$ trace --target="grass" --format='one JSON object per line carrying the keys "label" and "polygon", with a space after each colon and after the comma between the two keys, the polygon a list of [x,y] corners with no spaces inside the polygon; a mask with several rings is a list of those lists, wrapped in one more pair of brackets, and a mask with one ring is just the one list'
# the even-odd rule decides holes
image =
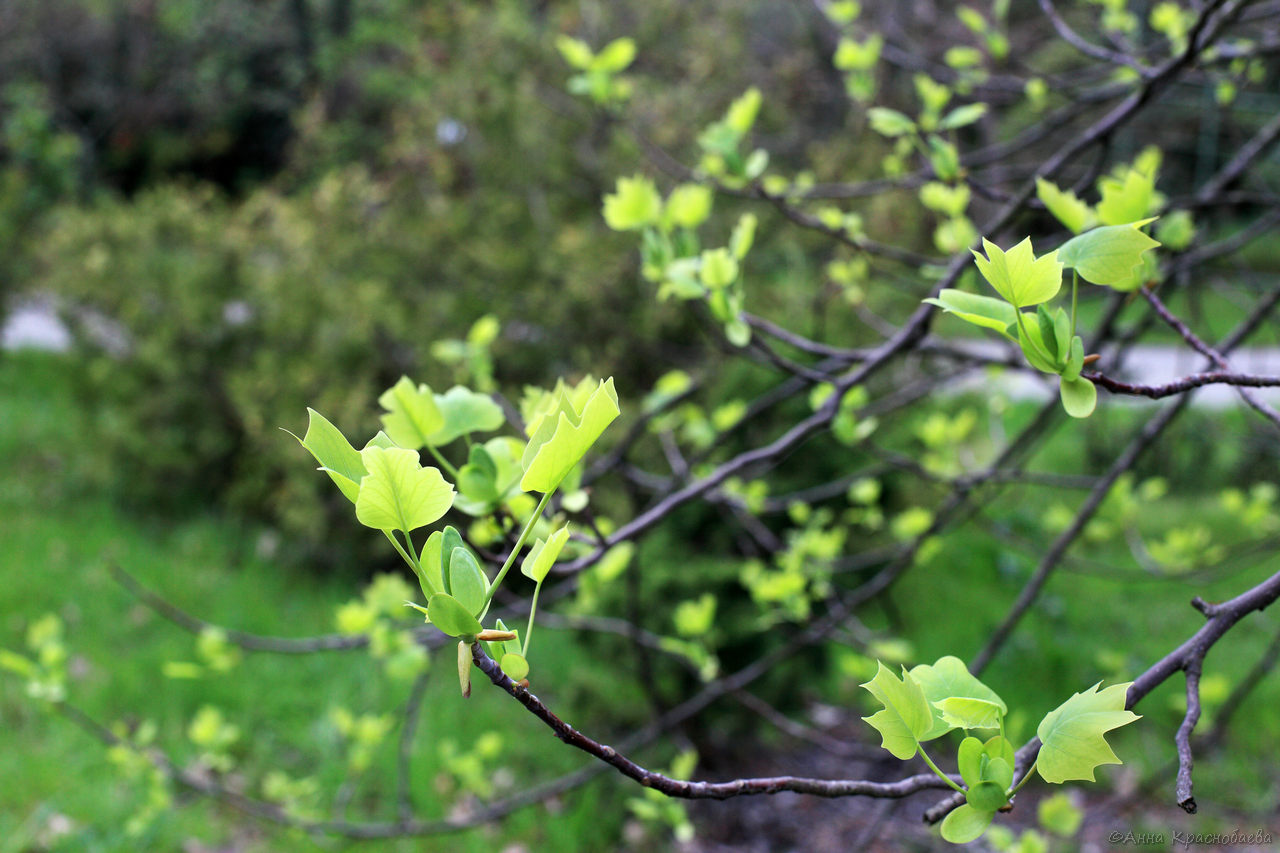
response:
{"label": "grass", "polygon": [[[150,612],[111,579],[107,565],[117,563],[178,605],[216,623],[248,631],[299,636],[332,632],[335,608],[360,593],[350,581],[313,574],[259,554],[267,532],[211,513],[143,517],[85,486],[80,473],[94,446],[69,394],[67,379],[74,366],[60,357],[21,353],[0,358],[0,607],[0,646],[21,651],[27,626],[44,613],[55,613],[65,622],[70,661],[69,700],[102,722],[154,720],[162,746],[183,763],[199,754],[184,733],[194,713],[213,704],[243,733],[231,750],[237,764],[230,781],[258,795],[263,774],[273,769],[317,780],[321,792],[314,805],[325,816],[335,791],[347,780],[343,744],[328,716],[333,707],[398,715],[410,687],[385,676],[366,651],[302,656],[253,654],[228,673],[191,680],[165,678],[164,662],[197,660],[193,637]],[[21,680],[0,673],[0,853],[42,849],[56,838],[59,849],[110,851],[181,848],[191,843],[251,850],[492,850],[515,838],[537,850],[605,849],[615,844],[625,810],[621,788],[593,784],[553,801],[554,820],[543,805],[526,808],[493,827],[435,838],[354,844],[314,839],[250,819],[229,807],[177,790],[175,805],[141,837],[128,837],[123,828],[146,795],[142,785],[123,782],[101,746],[72,723],[27,697]],[[469,702],[459,698],[453,648],[435,654],[413,764],[412,785],[421,817],[440,817],[476,801],[460,794],[441,757],[440,741],[450,738],[463,752],[484,731],[501,732],[504,750],[482,769],[509,789],[583,766],[587,759],[565,748],[508,697],[480,685]],[[549,700],[570,703],[592,691],[626,697],[627,691],[571,644],[568,635],[542,629],[534,655],[535,677],[541,664]],[[393,819],[394,783],[396,728],[384,741],[369,772],[352,779],[351,818]],[[376,798],[382,810],[367,810]]]}

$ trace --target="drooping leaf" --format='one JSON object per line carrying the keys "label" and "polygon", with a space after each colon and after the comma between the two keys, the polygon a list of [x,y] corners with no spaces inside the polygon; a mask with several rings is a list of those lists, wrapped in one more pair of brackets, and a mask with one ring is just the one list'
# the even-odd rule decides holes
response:
{"label": "drooping leaf", "polygon": [[541,583],[546,577],[562,550],[569,537],[569,525],[566,524],[557,530],[546,540],[539,538],[523,560],[521,564],[521,573],[530,578],[536,583]]}
{"label": "drooping leaf", "polygon": [[500,428],[506,420],[500,406],[488,395],[476,392],[462,386],[454,386],[444,393],[435,395],[434,401],[442,418],[442,425],[427,437],[427,441],[434,446],[445,445],[464,435],[480,432],[489,432]]}
{"label": "drooping leaf", "polygon": [[1090,380],[1078,375],[1075,379],[1067,379],[1064,375],[1060,381],[1060,397],[1064,408],[1068,415],[1074,418],[1087,418],[1092,414],[1096,406],[1097,394],[1096,388]]}
{"label": "drooping leaf", "polygon": [[1121,763],[1104,738],[1105,733],[1141,718],[1125,709],[1127,691],[1132,682],[1114,685],[1099,692],[1100,683],[1081,693],[1077,693],[1045,717],[1036,730],[1042,742],[1036,766],[1041,777],[1052,784],[1070,780],[1095,781],[1094,770],[1099,765]]}
{"label": "drooping leaf", "polygon": [[481,625],[474,615],[453,597],[445,593],[440,593],[429,599],[427,608],[429,621],[447,635],[456,637],[471,636],[479,633],[482,629]]}
{"label": "drooping leaf", "polygon": [[918,743],[932,725],[933,715],[922,688],[904,668],[902,679],[898,678],[880,662],[877,673],[872,680],[861,685],[871,693],[885,707],[873,715],[862,719],[882,733],[882,746],[899,759],[906,760],[914,756],[918,748]]}
{"label": "drooping leaf", "polygon": [[576,409],[563,392],[557,411],[544,418],[530,439],[523,456],[524,474],[520,488],[527,491],[549,492],[555,489],[569,472],[581,459],[604,430],[620,413],[616,392],[611,378],[601,382],[580,409]]}
{"label": "drooping leaf", "polygon": [[488,580],[476,559],[467,547],[456,547],[451,553],[449,564],[449,594],[471,614],[478,615],[484,604],[484,598],[488,591]]}
{"label": "drooping leaf", "polygon": [[952,697],[979,699],[997,705],[1002,715],[1007,713],[1007,706],[997,694],[969,672],[963,661],[954,656],[944,656],[931,665],[919,664],[909,672],[914,681],[919,684],[930,706],[931,724],[920,741],[926,741],[939,737],[954,728],[943,719],[942,712],[933,704]]}
{"label": "drooping leaf", "polygon": [[1064,266],[1074,268],[1082,278],[1092,283],[1107,286],[1123,285],[1133,278],[1134,273],[1143,263],[1143,253],[1160,244],[1138,229],[1153,220],[1148,219],[1120,225],[1107,226],[1093,229],[1069,240],[1059,248],[1058,255]]}
{"label": "drooping leaf", "polygon": [[1070,190],[1062,190],[1053,183],[1042,178],[1036,178],[1037,196],[1050,212],[1055,217],[1074,234],[1078,234],[1088,227],[1094,218],[1093,210]]}
{"label": "drooping leaf", "polygon": [[982,327],[994,329],[1008,336],[1011,328],[1016,321],[1016,312],[1012,305],[1002,300],[953,289],[943,289],[937,297],[923,300],[927,303],[935,305],[967,322]]}
{"label": "drooping leaf", "polygon": [[359,454],[334,425],[313,409],[308,408],[309,421],[306,433],[299,441],[312,455],[348,499],[355,503],[360,481],[367,472]]}
{"label": "drooping leaf", "polygon": [[949,842],[956,844],[963,844],[977,839],[984,833],[994,818],[994,811],[979,811],[967,802],[949,813],[940,826],[942,837]]}
{"label": "drooping leaf", "polygon": [[1001,296],[1018,308],[1030,307],[1053,298],[1060,290],[1063,265],[1058,259],[1056,251],[1036,259],[1029,237],[1006,252],[984,238],[983,245],[986,257],[974,252],[975,262],[982,274]]}
{"label": "drooping leaf", "polygon": [[360,454],[368,473],[361,480],[356,502],[356,517],[362,524],[377,529],[410,531],[434,522],[445,514],[452,505],[454,490],[434,467],[421,467],[417,451],[401,448],[367,447]]}

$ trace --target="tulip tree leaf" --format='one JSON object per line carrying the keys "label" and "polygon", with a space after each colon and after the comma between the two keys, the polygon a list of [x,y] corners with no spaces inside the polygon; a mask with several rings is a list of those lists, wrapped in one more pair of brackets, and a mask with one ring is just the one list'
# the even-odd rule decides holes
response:
{"label": "tulip tree leaf", "polygon": [[521,573],[538,583],[543,581],[558,557],[569,537],[569,526],[566,524],[551,535],[547,540],[538,539],[521,563]]}
{"label": "tulip tree leaf", "polygon": [[861,685],[873,695],[885,708],[863,719],[882,734],[882,746],[899,759],[906,760],[914,756],[921,738],[931,728],[933,715],[920,684],[904,669],[902,679],[898,678],[880,662],[877,673],[872,680]]}
{"label": "tulip tree leaf", "polygon": [[555,489],[569,472],[581,459],[604,430],[620,413],[616,391],[611,378],[601,382],[586,400],[580,411],[575,408],[566,393],[562,391],[558,405],[558,410],[543,418],[530,439],[523,458],[524,472],[520,489],[527,491],[549,492]]}
{"label": "tulip tree leaf", "polygon": [[521,654],[514,652],[507,652],[502,656],[500,664],[503,671],[511,678],[516,681],[526,678],[529,672],[529,665],[526,659]]}
{"label": "tulip tree leaf", "polygon": [[957,753],[958,770],[966,786],[972,787],[982,781],[981,772],[981,759],[984,753],[984,745],[977,737],[966,737],[961,743]]}
{"label": "tulip tree leaf", "polygon": [[428,599],[437,592],[448,589],[444,584],[442,556],[442,547],[443,533],[437,530],[431,533],[423,547],[419,561],[419,567],[421,571],[419,575],[420,586]]}
{"label": "tulip tree leaf", "polygon": [[966,796],[967,801],[976,811],[991,813],[1004,806],[1007,801],[1005,790],[999,783],[991,780],[984,780],[969,789]]}
{"label": "tulip tree leaf", "polygon": [[994,329],[1006,335],[1010,334],[1009,330],[1016,321],[1016,312],[1012,305],[1003,300],[952,289],[943,289],[936,298],[925,299],[924,301],[977,326]]}
{"label": "tulip tree leaf", "polygon": [[1006,253],[997,246],[984,238],[983,243],[986,258],[974,251],[975,262],[982,274],[998,293],[1017,308],[1028,307],[1047,301],[1057,294],[1061,285],[1063,264],[1059,262],[1056,251],[1036,259],[1033,252],[1030,238],[1026,238]]}
{"label": "tulip tree leaf", "polygon": [[478,614],[483,607],[489,585],[488,580],[476,559],[466,547],[455,547],[451,554],[449,564],[449,592],[469,613]]}
{"label": "tulip tree leaf", "polygon": [[1050,783],[1059,783],[1069,780],[1095,781],[1094,770],[1099,765],[1121,763],[1104,738],[1105,733],[1139,719],[1138,715],[1126,710],[1126,696],[1131,682],[1114,685],[1099,692],[1100,683],[1081,693],[1077,693],[1045,717],[1038,726],[1037,733],[1042,742],[1036,765],[1040,776]]}
{"label": "tulip tree leaf", "polygon": [[1036,183],[1037,196],[1050,212],[1055,217],[1074,234],[1080,234],[1095,218],[1091,207],[1069,190],[1062,190],[1053,183],[1042,178],[1037,178]]}
{"label": "tulip tree leaf", "polygon": [[355,450],[343,435],[341,431],[315,410],[308,408],[309,420],[307,431],[299,441],[311,454],[349,500],[356,502],[360,481],[367,472],[359,452]]}
{"label": "tulip tree leaf", "polygon": [[1073,379],[1067,379],[1065,375],[1060,379],[1060,397],[1064,408],[1068,415],[1074,418],[1087,418],[1092,414],[1096,406],[1097,394],[1096,388],[1090,380],[1078,375]]}
{"label": "tulip tree leaf", "polygon": [[474,615],[453,597],[445,593],[437,593],[428,602],[428,620],[447,635],[456,637],[471,636],[479,633],[482,629],[481,625]]}
{"label": "tulip tree leaf", "polygon": [[387,412],[381,419],[386,434],[400,447],[416,450],[428,444],[431,436],[444,425],[444,418],[429,387],[424,384],[416,385],[407,377],[402,377],[395,385],[380,396],[378,402]]}
{"label": "tulip tree leaf", "polygon": [[1059,248],[1058,255],[1064,266],[1074,268],[1082,278],[1092,283],[1107,286],[1122,286],[1133,280],[1135,271],[1144,264],[1143,254],[1160,243],[1141,231],[1140,227],[1152,221],[1148,219],[1127,224],[1107,226],[1093,229],[1069,240]]}
{"label": "tulip tree leaf", "polygon": [[931,709],[931,725],[919,740],[927,741],[941,736],[955,727],[946,722],[936,703],[954,697],[984,700],[998,707],[1001,715],[1007,714],[1007,706],[997,694],[969,672],[963,661],[954,656],[944,656],[931,665],[921,664],[911,669],[910,675],[922,690]]}
{"label": "tulip tree leaf", "polygon": [[417,451],[401,448],[367,447],[360,454],[368,473],[361,479],[356,504],[356,518],[366,526],[387,531],[398,530],[408,532],[431,523],[443,516],[452,505],[454,491],[436,468],[420,466]]}
{"label": "tulip tree leaf", "polygon": [[991,823],[994,817],[994,811],[981,811],[966,803],[949,813],[940,826],[942,837],[949,842],[959,844],[970,842],[980,837]]}
{"label": "tulip tree leaf", "polygon": [[987,700],[963,697],[950,697],[933,704],[950,727],[970,729],[984,729],[999,728],[1004,711],[998,704]]}
{"label": "tulip tree leaf", "polygon": [[489,432],[500,428],[506,420],[500,406],[489,396],[461,386],[454,386],[443,394],[434,396],[434,402],[442,418],[442,424],[426,438],[429,443],[435,446],[448,444],[463,435],[479,432]]}

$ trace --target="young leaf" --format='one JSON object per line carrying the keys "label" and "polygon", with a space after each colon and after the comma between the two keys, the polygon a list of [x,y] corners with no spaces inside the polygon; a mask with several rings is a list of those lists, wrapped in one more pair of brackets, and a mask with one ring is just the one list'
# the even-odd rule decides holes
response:
{"label": "young leaf", "polygon": [[990,813],[998,810],[1007,803],[1006,789],[997,782],[990,780],[984,780],[969,789],[966,796],[967,803],[977,811]]}
{"label": "young leaf", "polygon": [[981,770],[981,760],[984,754],[984,745],[977,737],[966,737],[961,743],[957,753],[957,763],[959,772],[966,786],[971,788],[982,781]]}
{"label": "young leaf", "polygon": [[1092,414],[1096,406],[1097,392],[1095,387],[1091,381],[1078,375],[1075,379],[1067,379],[1064,375],[1060,381],[1060,397],[1064,408],[1068,415],[1074,418],[1087,418]]}
{"label": "young leaf", "polygon": [[744,136],[752,127],[756,119],[762,102],[761,91],[755,87],[751,87],[731,103],[725,114],[724,124],[740,137]]}
{"label": "young leaf", "polygon": [[539,539],[524,558],[521,564],[521,573],[530,578],[536,583],[541,583],[545,578],[561,552],[569,537],[569,526],[566,524],[551,535],[547,540]]}
{"label": "young leaf", "polygon": [[915,128],[915,122],[905,115],[897,111],[881,107],[875,107],[868,110],[868,116],[872,129],[883,136],[895,137],[912,132]]}
{"label": "young leaf", "polygon": [[1143,264],[1142,255],[1150,249],[1161,244],[1138,229],[1153,220],[1148,219],[1125,224],[1096,228],[1069,240],[1059,248],[1058,255],[1064,266],[1076,269],[1080,276],[1092,283],[1107,286],[1122,285],[1132,279],[1134,271]]}
{"label": "young leaf", "polygon": [[924,302],[935,305],[967,322],[982,327],[994,329],[1007,336],[1016,321],[1016,312],[1012,305],[1002,300],[953,289],[945,289],[940,292],[938,297],[924,300]]}
{"label": "young leaf", "polygon": [[980,119],[987,111],[987,105],[983,103],[973,103],[955,108],[946,114],[937,125],[937,129],[942,131],[960,128],[972,124]]}
{"label": "young leaf", "polygon": [[443,535],[441,531],[434,531],[430,535],[423,547],[419,561],[419,567],[421,571],[419,578],[420,585],[427,599],[441,590],[448,591],[443,581],[442,562],[442,545]]}
{"label": "young leaf", "polygon": [[946,724],[953,728],[976,729],[999,728],[1004,711],[1000,706],[993,702],[981,699],[958,697],[949,697],[933,704]]}
{"label": "young leaf", "polygon": [[1025,239],[1006,253],[997,246],[984,238],[983,242],[986,258],[974,251],[975,262],[982,274],[1001,296],[1018,308],[1030,307],[1053,298],[1060,290],[1063,265],[1057,258],[1057,252],[1052,252],[1037,259],[1033,252],[1030,238]]}
{"label": "young leaf", "polygon": [[503,671],[511,678],[516,681],[526,678],[529,672],[529,665],[526,659],[520,654],[516,652],[507,652],[501,658],[500,665]]}
{"label": "young leaf", "polygon": [[627,37],[622,37],[611,42],[603,47],[590,63],[591,70],[615,73],[625,70],[632,62],[636,54],[636,47],[634,41]]}
{"label": "young leaf", "polygon": [[482,626],[472,613],[451,596],[445,593],[439,593],[430,598],[427,609],[429,621],[447,635],[456,637],[473,636],[482,631]]}
{"label": "young leaf", "polygon": [[521,481],[521,490],[547,492],[554,490],[605,429],[620,413],[616,392],[611,378],[601,382],[579,411],[572,405],[566,393],[562,392],[557,409],[542,419],[538,427],[530,438],[523,457],[524,476]]}
{"label": "young leaf", "polygon": [[464,698],[469,698],[471,691],[471,672],[472,658],[469,644],[461,640],[458,645],[457,664],[461,693]]}
{"label": "young leaf", "polygon": [[1088,226],[1094,218],[1093,210],[1070,190],[1061,190],[1054,184],[1042,178],[1036,178],[1037,196],[1050,212],[1054,216],[1074,234],[1079,234]]}
{"label": "young leaf", "polygon": [[603,204],[603,216],[609,228],[619,231],[636,230],[658,222],[662,212],[662,200],[652,180],[640,174],[630,178],[619,178],[616,185],[616,192],[605,196]]}
{"label": "young leaf", "polygon": [[992,703],[998,707],[1001,715],[1007,713],[1007,706],[997,694],[969,672],[963,661],[954,656],[944,656],[931,665],[921,664],[910,670],[911,677],[921,688],[931,709],[931,725],[920,740],[927,741],[941,736],[954,727],[945,721],[936,703],[954,697],[977,699]]}
{"label": "young leaf", "polygon": [[451,554],[449,566],[449,588],[451,596],[471,614],[479,614],[484,605],[484,601],[489,585],[488,579],[467,547],[456,547]]}
{"label": "young leaf", "polygon": [[942,837],[950,843],[963,844],[977,839],[984,833],[994,818],[994,811],[981,811],[966,803],[949,813],[940,826]]}
{"label": "young leaf", "polygon": [[452,505],[455,492],[436,468],[420,466],[417,451],[401,448],[366,447],[360,454],[368,473],[361,481],[356,503],[356,517],[362,524],[376,529],[410,531],[434,522],[445,514]]}
{"label": "young leaf", "polygon": [[402,377],[394,386],[379,397],[378,403],[389,412],[380,418],[386,433],[399,447],[416,450],[428,444],[431,435],[443,426],[444,421],[430,388],[424,384],[416,385],[406,377]]}
{"label": "young leaf", "polygon": [[1101,199],[1097,207],[1098,220],[1104,225],[1111,226],[1129,223],[1147,216],[1151,208],[1151,203],[1154,187],[1154,177],[1141,169],[1129,168],[1121,179],[1110,177],[1103,178],[1099,183]]}
{"label": "young leaf", "polygon": [[1070,342],[1067,363],[1061,375],[1064,380],[1070,381],[1078,378],[1083,367],[1083,339],[1076,334]]}
{"label": "young leaf", "polygon": [[589,46],[584,42],[563,34],[557,37],[555,44],[558,51],[569,65],[579,70],[586,70],[591,66],[594,56]]}
{"label": "young leaf", "polygon": [[1040,326],[1035,317],[1025,312],[1022,322],[1017,324],[1017,337],[1020,346],[1029,363],[1038,370],[1046,373],[1055,374],[1059,373],[1059,367],[1049,354],[1041,333]]}
{"label": "young leaf", "polygon": [[713,194],[709,188],[698,184],[689,183],[676,187],[667,198],[664,213],[665,219],[675,226],[692,229],[696,228],[706,220],[712,211]]}
{"label": "young leaf", "polygon": [[506,419],[501,408],[489,395],[476,392],[462,386],[454,386],[443,394],[434,395],[434,401],[444,422],[427,437],[427,442],[434,446],[445,445],[464,435],[479,432],[490,432],[502,426]]}
{"label": "young leaf", "polygon": [[904,668],[902,680],[898,678],[880,662],[876,676],[870,681],[861,685],[886,707],[871,716],[862,718],[882,734],[882,746],[899,759],[906,760],[914,756],[917,750],[919,741],[932,725],[933,713],[920,686]]}
{"label": "young leaf", "polygon": [[1048,783],[1059,783],[1069,780],[1095,781],[1094,770],[1099,765],[1121,763],[1103,737],[1107,732],[1141,718],[1125,709],[1127,691],[1131,682],[1114,685],[1098,692],[1099,683],[1082,693],[1077,693],[1045,717],[1038,727],[1037,733],[1042,742],[1036,765],[1039,773]]}
{"label": "young leaf", "polygon": [[309,451],[347,498],[354,503],[357,497],[360,481],[367,472],[359,454],[337,428],[315,410],[308,408],[309,419],[308,428],[300,443]]}
{"label": "young leaf", "polygon": [[1059,349],[1053,315],[1044,304],[1037,305],[1036,317],[1040,340],[1049,356],[1055,363],[1066,360],[1060,353],[1065,351],[1065,347],[1061,350]]}

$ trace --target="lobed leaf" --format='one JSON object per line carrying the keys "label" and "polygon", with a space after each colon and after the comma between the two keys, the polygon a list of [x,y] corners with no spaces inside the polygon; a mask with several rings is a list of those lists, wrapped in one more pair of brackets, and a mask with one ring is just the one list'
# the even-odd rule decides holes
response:
{"label": "lobed leaf", "polygon": [[943,289],[936,298],[930,298],[923,301],[941,308],[946,312],[977,326],[994,329],[1008,336],[1010,328],[1016,323],[1016,312],[1012,305],[1002,300],[953,289]]}
{"label": "lobed leaf", "polygon": [[952,698],[978,699],[997,706],[1001,715],[1007,713],[1007,705],[994,691],[969,672],[963,661],[954,656],[944,656],[931,665],[921,664],[910,670],[911,677],[920,687],[930,707],[931,717],[930,726],[919,740],[926,741],[938,738],[955,727],[946,721],[936,703]]}
{"label": "lobed leaf", "polygon": [[1088,227],[1095,218],[1092,208],[1069,190],[1062,190],[1053,183],[1042,178],[1036,178],[1037,196],[1053,216],[1057,219],[1074,234],[1078,234]]}
{"label": "lobed leaf", "polygon": [[1122,763],[1105,740],[1103,734],[1141,718],[1126,709],[1126,697],[1131,682],[1114,685],[1098,692],[1099,683],[1081,693],[1077,693],[1045,717],[1036,730],[1042,742],[1036,765],[1039,773],[1048,783],[1059,783],[1069,780],[1095,781],[1094,770],[1098,765]]}
{"label": "lobed leaf", "polygon": [[356,502],[360,481],[367,473],[360,455],[335,426],[313,409],[308,408],[309,421],[306,433],[299,441],[311,454],[349,500]]}
{"label": "lobed leaf", "polygon": [[442,418],[442,424],[427,437],[427,442],[434,446],[445,445],[464,435],[479,432],[489,432],[500,428],[506,420],[500,406],[488,395],[476,392],[462,386],[454,386],[443,394],[434,395],[434,401]]}
{"label": "lobed leaf", "polygon": [[1006,252],[984,238],[983,245],[986,258],[974,251],[975,262],[982,274],[998,293],[1016,308],[1030,307],[1053,298],[1058,292],[1061,286],[1063,264],[1058,259],[1056,251],[1036,259],[1029,237]]}
{"label": "lobed leaf", "polygon": [[380,396],[378,402],[388,412],[380,418],[386,435],[400,447],[416,450],[430,443],[430,437],[443,426],[444,420],[431,389],[425,384],[416,385],[407,377],[402,377],[395,385]]}
{"label": "lobed leaf", "polygon": [[360,455],[368,473],[361,479],[355,504],[357,519],[366,526],[387,531],[398,530],[408,532],[438,520],[452,506],[454,491],[436,468],[420,466],[417,451],[401,448],[385,448],[373,446],[364,449]]}
{"label": "lobed leaf", "polygon": [[528,491],[550,492],[555,489],[569,472],[583,457],[607,426],[620,414],[617,395],[611,378],[601,382],[579,410],[572,405],[566,392],[562,391],[557,408],[543,418],[530,438],[523,457],[524,474],[521,483],[521,490]]}
{"label": "lobed leaf", "polygon": [[1082,278],[1092,283],[1107,286],[1123,286],[1134,279],[1134,272],[1144,264],[1143,253],[1161,244],[1138,229],[1153,220],[1147,219],[1124,224],[1099,227],[1071,239],[1059,247],[1058,254],[1064,266],[1074,268]]}
{"label": "lobed leaf", "polygon": [[569,537],[569,527],[567,523],[545,540],[539,538],[523,560],[521,564],[521,573],[530,578],[536,583],[542,583],[557,559]]}
{"label": "lobed leaf", "polygon": [[906,760],[914,756],[918,748],[918,743],[932,726],[933,713],[920,686],[904,667],[902,679],[898,679],[883,663],[878,663],[878,672],[872,680],[861,685],[884,705],[884,709],[862,719],[878,730],[882,736],[882,746],[899,759]]}

